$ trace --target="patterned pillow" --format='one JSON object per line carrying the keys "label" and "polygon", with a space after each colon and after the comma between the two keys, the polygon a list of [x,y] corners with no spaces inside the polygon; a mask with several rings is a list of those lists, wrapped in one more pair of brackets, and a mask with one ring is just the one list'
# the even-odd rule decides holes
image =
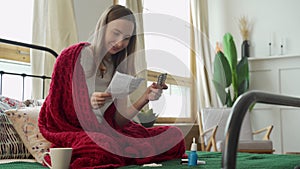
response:
{"label": "patterned pillow", "polygon": [[37,162],[42,163],[42,154],[50,148],[50,142],[47,141],[41,134],[38,127],[38,118],[41,107],[42,106],[39,106],[35,107],[27,107],[20,109],[9,110],[5,112],[15,128],[22,140],[28,150],[37,161]]}
{"label": "patterned pillow", "polygon": [[25,106],[20,101],[9,98],[8,97],[0,96],[0,159],[14,159],[29,158],[31,155],[29,151],[28,151],[20,137],[14,128],[12,124],[5,113],[3,112],[11,108],[15,108]]}
{"label": "patterned pillow", "polygon": [[[5,104],[11,108],[16,108],[23,107],[25,106],[23,102],[19,101],[18,100],[3,96],[0,96],[0,102],[4,104]],[[0,109],[1,111],[1,107]]]}

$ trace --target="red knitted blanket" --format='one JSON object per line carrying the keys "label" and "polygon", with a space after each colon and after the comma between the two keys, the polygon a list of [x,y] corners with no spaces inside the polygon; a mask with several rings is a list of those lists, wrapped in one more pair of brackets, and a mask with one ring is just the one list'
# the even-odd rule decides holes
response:
{"label": "red knitted blanket", "polygon": [[[70,168],[114,168],[127,165],[140,164],[163,161],[181,157],[185,151],[183,135],[179,129],[167,126],[161,127],[145,128],[139,124],[132,122],[121,128],[114,122],[114,114],[116,109],[113,103],[106,111],[103,122],[99,123],[91,107],[84,73],[79,61],[79,57],[85,57],[80,55],[81,50],[87,43],[80,43],[69,47],[63,51],[57,59],[55,64],[49,93],[42,107],[39,118],[39,127],[42,134],[46,139],[52,143],[52,147],[72,147],[73,151]],[[51,164],[49,157],[45,160]]]}

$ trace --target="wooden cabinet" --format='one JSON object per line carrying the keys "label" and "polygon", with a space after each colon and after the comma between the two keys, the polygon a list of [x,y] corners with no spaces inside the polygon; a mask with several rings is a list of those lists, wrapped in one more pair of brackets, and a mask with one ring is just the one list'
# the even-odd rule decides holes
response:
{"label": "wooden cabinet", "polygon": [[[259,58],[249,58],[250,74],[250,89],[268,91],[274,93],[300,97],[300,55],[291,55],[287,56],[274,56]],[[285,106],[280,106],[261,104],[256,104],[251,114],[252,123],[253,129],[257,129],[273,124],[274,128],[271,137],[275,149],[275,153],[300,152],[300,132],[297,131],[300,127],[300,108],[289,107]]]}

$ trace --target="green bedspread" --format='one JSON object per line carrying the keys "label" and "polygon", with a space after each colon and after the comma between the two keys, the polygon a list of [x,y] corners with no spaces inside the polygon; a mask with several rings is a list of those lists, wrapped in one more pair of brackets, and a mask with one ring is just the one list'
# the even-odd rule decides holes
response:
{"label": "green bedspread", "polygon": [[[300,155],[290,155],[268,154],[256,154],[242,153],[238,153],[237,160],[237,169],[247,169],[251,168],[256,169],[294,169],[296,165],[300,165]],[[198,152],[199,160],[202,160],[206,162],[206,164],[193,167],[188,167],[190,166],[180,164],[180,160],[176,160],[168,161],[160,163],[163,167],[153,167],[131,166],[122,167],[119,169],[129,169],[144,168],[142,169],[149,168],[155,168],[178,169],[198,168],[207,169],[216,169],[221,168],[221,162],[222,154],[218,152]],[[28,169],[26,168],[35,169],[44,169],[46,168],[37,163],[15,162],[13,163],[5,164],[1,164],[0,167],[2,169]]]}

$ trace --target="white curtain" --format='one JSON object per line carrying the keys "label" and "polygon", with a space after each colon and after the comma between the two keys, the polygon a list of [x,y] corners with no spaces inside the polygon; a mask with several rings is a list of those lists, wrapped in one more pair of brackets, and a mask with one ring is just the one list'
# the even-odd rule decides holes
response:
{"label": "white curtain", "polygon": [[127,0],[126,2],[126,6],[130,9],[131,9],[135,16],[137,23],[137,43],[136,47],[137,51],[135,58],[135,65],[138,76],[139,77],[146,79],[143,83],[139,89],[134,92],[131,98],[132,101],[137,100],[145,91],[147,87],[147,70],[146,72],[147,67],[145,55],[145,49],[144,36],[143,31],[144,33],[143,24],[143,6],[142,1],[138,0],[139,1]]}
{"label": "white curtain", "polygon": [[[51,48],[59,54],[61,51],[63,49],[74,43],[78,42],[78,37],[75,18],[73,0],[35,0],[34,4],[33,25],[32,42],[34,44],[40,45]],[[31,59],[32,73],[40,75],[51,76],[53,68],[55,62],[55,58],[48,53],[35,50],[31,50]],[[32,98],[42,98],[42,88],[43,88],[41,80],[33,79],[33,89]],[[46,83],[44,91],[44,96],[46,97],[48,93],[50,80],[49,79]]]}
{"label": "white curtain", "polygon": [[208,19],[208,9],[207,0],[190,0],[191,9],[192,23],[194,29],[193,34],[194,45],[193,49],[195,53],[196,57],[196,61],[197,73],[196,71],[197,80],[196,85],[198,97],[198,111],[205,107],[217,107],[218,105],[217,95],[216,95],[212,81],[212,61],[214,58],[214,44],[210,44],[209,38]]}

